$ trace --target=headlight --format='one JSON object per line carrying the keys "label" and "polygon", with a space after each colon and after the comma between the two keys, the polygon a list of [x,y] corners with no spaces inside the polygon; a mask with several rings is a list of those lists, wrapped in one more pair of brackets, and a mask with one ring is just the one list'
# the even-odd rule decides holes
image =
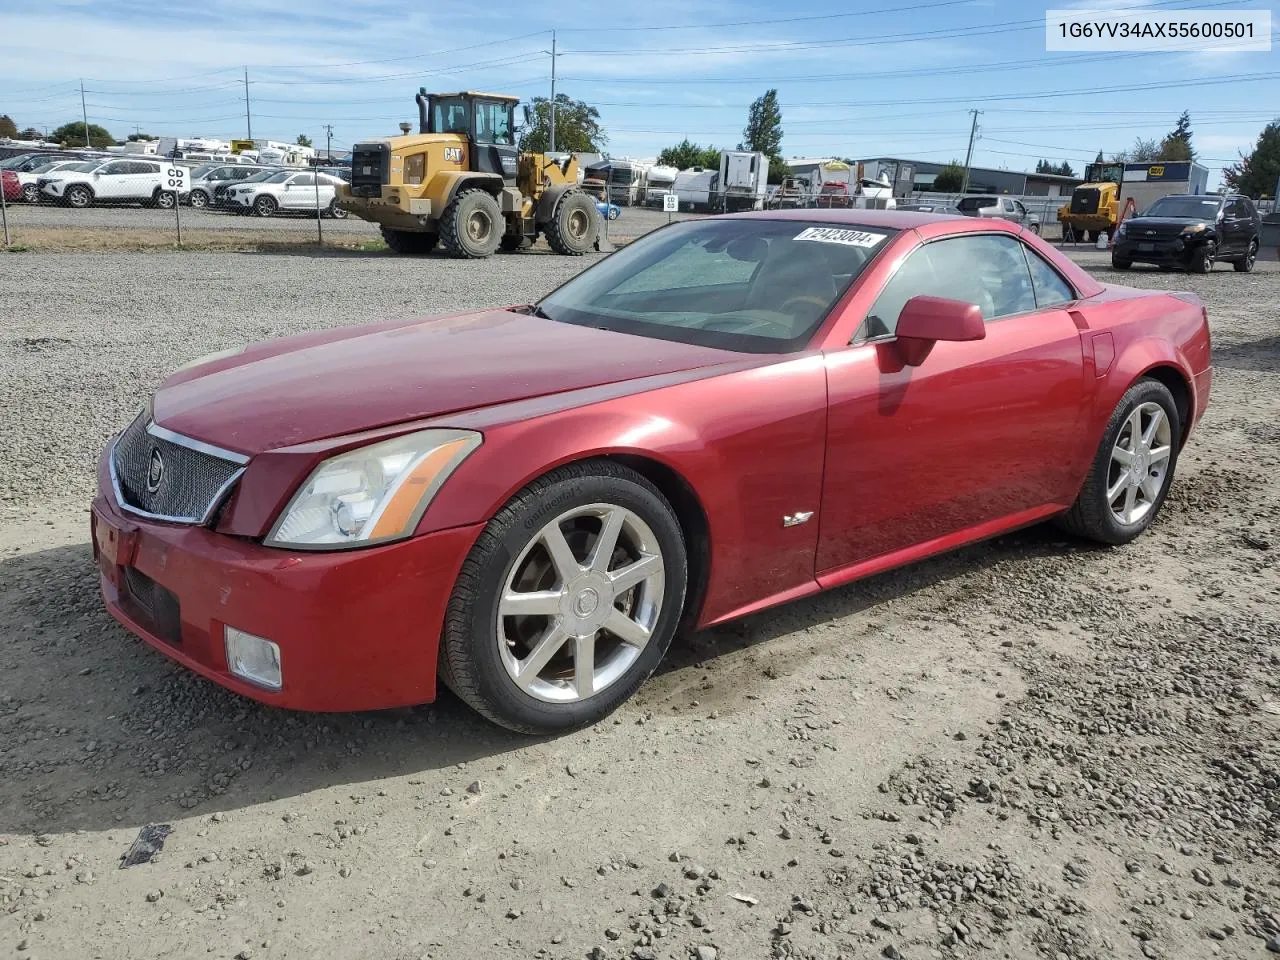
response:
{"label": "headlight", "polygon": [[1124,237],[1127,231],[1127,224],[1121,223],[1117,228],[1115,234],[1115,239],[1120,239]]}
{"label": "headlight", "polygon": [[453,471],[483,441],[480,434],[464,430],[429,429],[374,444],[335,456],[317,467],[286,507],[265,541],[270,546],[310,549],[339,549],[406,538],[410,536],[435,494]]}
{"label": "headlight", "polygon": [[1203,223],[1196,223],[1184,227],[1182,232],[1185,234],[1193,234],[1205,231],[1209,227]]}

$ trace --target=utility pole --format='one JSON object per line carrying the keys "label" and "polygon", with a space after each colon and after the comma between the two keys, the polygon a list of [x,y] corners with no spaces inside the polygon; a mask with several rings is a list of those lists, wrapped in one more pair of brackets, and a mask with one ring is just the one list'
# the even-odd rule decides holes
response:
{"label": "utility pole", "polygon": [[549,148],[553,154],[556,150],[556,65],[557,58],[556,45],[556,34],[553,29],[552,34],[551,65],[551,88],[550,111],[550,125]]}
{"label": "utility pole", "polygon": [[90,147],[89,130],[87,120],[87,110],[85,102],[85,93],[83,79],[80,80],[80,89],[82,104],[82,116],[86,148]]}
{"label": "utility pole", "polygon": [[246,64],[244,71],[245,104],[246,106],[246,117],[247,139],[252,140],[252,135],[250,107],[249,80],[247,66]]}
{"label": "utility pole", "polygon": [[325,124],[326,134],[326,163],[332,163],[331,148],[333,129],[331,124]]}
{"label": "utility pole", "polygon": [[973,116],[969,141],[966,156],[964,172],[961,191],[962,195],[966,193],[969,182],[971,161],[976,134],[978,116],[982,111],[975,109],[969,110]]}

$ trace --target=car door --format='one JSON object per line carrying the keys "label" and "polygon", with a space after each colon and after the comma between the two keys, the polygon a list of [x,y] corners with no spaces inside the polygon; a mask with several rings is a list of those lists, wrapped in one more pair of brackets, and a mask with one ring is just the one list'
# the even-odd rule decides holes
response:
{"label": "car door", "polygon": [[105,164],[91,174],[92,186],[96,197],[101,200],[118,200],[128,196],[128,186],[131,175],[129,161],[119,160]]}
{"label": "car door", "polygon": [[1019,222],[1014,201],[1007,198],[1002,198],[1000,202],[1001,207],[999,217],[1012,222]]}
{"label": "car door", "polygon": [[[1075,294],[1069,283],[1033,250],[1009,234],[971,234],[933,240],[914,249],[884,285],[849,347],[827,352],[829,409],[817,572],[822,573],[859,564],[868,570],[909,548],[1011,518],[1035,519],[1071,502],[1085,389],[1083,349],[1079,331],[1068,309]],[[976,302],[984,312],[985,339],[967,342],[937,342],[919,367],[904,366],[892,339],[899,314],[906,301],[921,294]]]}
{"label": "car door", "polygon": [[1252,221],[1240,200],[1236,197],[1226,201],[1223,210],[1219,254],[1240,255],[1245,252],[1252,233]]}
{"label": "car door", "polygon": [[132,170],[128,186],[128,196],[132,199],[145,200],[151,198],[162,184],[162,168],[159,163],[152,161],[132,161],[130,165]]}
{"label": "car door", "polygon": [[1021,201],[1013,200],[1014,212],[1014,221],[1023,226],[1028,224],[1029,218],[1025,207]]}
{"label": "car door", "polygon": [[280,196],[280,207],[294,210],[314,207],[315,202],[314,193],[315,183],[313,174],[303,173],[293,177],[285,184]]}

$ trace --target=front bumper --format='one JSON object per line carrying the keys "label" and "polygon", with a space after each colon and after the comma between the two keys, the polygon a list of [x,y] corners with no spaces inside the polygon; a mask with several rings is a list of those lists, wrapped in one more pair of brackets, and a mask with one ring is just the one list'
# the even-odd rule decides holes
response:
{"label": "front bumper", "polygon": [[[337,552],[297,552],[265,547],[255,541],[221,534],[207,528],[141,520],[119,509],[112,493],[104,459],[99,471],[99,492],[91,511],[92,542],[105,606],[124,627],[173,660],[230,690],[270,705],[306,711],[357,711],[427,703],[435,699],[437,654],[444,614],[457,573],[483,525],[449,529],[384,546]],[[229,672],[222,628],[229,625],[278,644],[284,683],[278,692],[258,686]]]}
{"label": "front bumper", "polygon": [[1144,240],[1137,238],[1126,237],[1113,243],[1113,257],[1138,262],[1188,267],[1195,254],[1203,247],[1203,241],[1193,241],[1189,243],[1181,238],[1171,238]]}

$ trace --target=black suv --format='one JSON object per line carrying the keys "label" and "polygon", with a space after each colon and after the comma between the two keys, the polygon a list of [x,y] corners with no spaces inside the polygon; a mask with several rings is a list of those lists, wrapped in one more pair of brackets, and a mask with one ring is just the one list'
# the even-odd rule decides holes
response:
{"label": "black suv", "polygon": [[1224,196],[1196,195],[1177,195],[1162,197],[1142,214],[1125,220],[1116,231],[1112,252],[1112,264],[1116,269],[1127,270],[1135,262],[1154,263],[1163,269],[1184,268],[1196,273],[1207,273],[1218,260],[1231,262],[1237,272],[1252,272],[1256,260],[1261,222],[1257,209],[1248,197],[1229,194]]}

